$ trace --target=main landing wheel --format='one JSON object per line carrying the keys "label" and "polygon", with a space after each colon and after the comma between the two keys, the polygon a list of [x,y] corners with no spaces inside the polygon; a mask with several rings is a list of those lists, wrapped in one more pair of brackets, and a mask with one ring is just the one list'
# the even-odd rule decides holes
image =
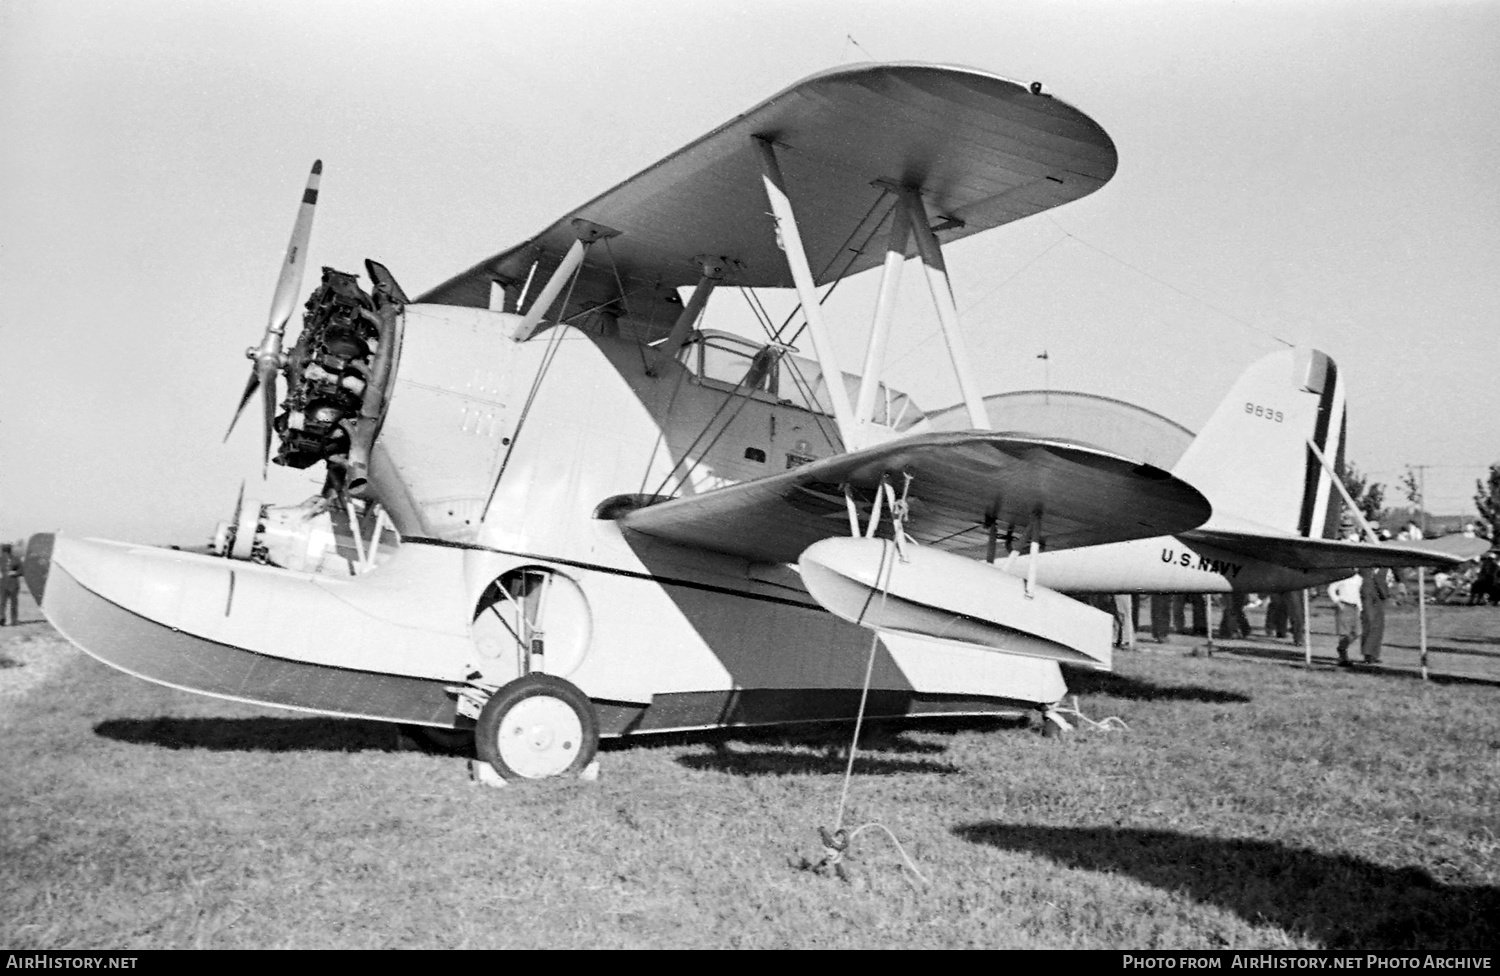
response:
{"label": "main landing wheel", "polygon": [[598,743],[598,722],[592,703],[575,685],[555,676],[537,673],[523,676],[501,687],[482,708],[474,733],[477,758],[491,765],[503,779],[538,779],[581,773],[594,758]]}

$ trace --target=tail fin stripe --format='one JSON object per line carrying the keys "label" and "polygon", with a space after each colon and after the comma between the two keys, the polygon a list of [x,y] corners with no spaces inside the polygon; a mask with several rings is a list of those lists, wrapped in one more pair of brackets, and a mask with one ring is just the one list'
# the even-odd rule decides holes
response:
{"label": "tail fin stripe", "polygon": [[[1311,536],[1318,501],[1320,484],[1326,473],[1311,449],[1306,452],[1306,469],[1301,516],[1298,525],[1298,533],[1305,537]],[[1327,366],[1319,404],[1313,440],[1319,451],[1326,452],[1337,387],[1337,365],[1331,357],[1326,360]]]}

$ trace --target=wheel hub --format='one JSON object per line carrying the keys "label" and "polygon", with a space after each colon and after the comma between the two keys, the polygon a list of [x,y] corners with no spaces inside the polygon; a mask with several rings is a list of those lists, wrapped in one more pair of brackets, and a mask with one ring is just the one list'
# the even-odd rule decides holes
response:
{"label": "wheel hub", "polygon": [[547,695],[534,695],[516,704],[502,720],[497,739],[498,750],[506,765],[518,775],[528,778],[542,778],[558,775],[567,770],[577,755],[583,735],[582,724],[571,706],[561,699]]}

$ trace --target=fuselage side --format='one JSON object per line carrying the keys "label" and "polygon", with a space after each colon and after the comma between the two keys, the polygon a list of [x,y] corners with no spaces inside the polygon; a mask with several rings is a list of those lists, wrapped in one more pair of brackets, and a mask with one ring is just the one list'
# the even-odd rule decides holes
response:
{"label": "fuselage side", "polygon": [[[831,418],[802,406],[818,378],[795,374],[797,363],[781,361],[779,380],[762,380],[753,390],[730,379],[751,360],[715,371],[705,352],[693,349],[648,371],[650,349],[631,340],[567,329],[516,342],[509,338],[517,316],[479,310],[413,305],[407,309],[402,350],[391,403],[370,467],[373,493],[394,515],[408,545],[435,544],[463,551],[466,606],[478,606],[489,584],[520,567],[538,567],[571,580],[588,621],[585,651],[553,652],[546,669],[575,683],[593,698],[627,708],[676,702],[635,728],[720,724],[734,720],[721,697],[731,691],[742,710],[768,691],[779,693],[763,707],[782,719],[842,716],[854,702],[831,707],[820,695],[844,695],[862,681],[871,634],[823,612],[790,569],[658,542],[628,533],[598,512],[602,502],[622,496],[689,494],[763,476],[839,451]],[[873,687],[883,694],[955,705],[959,699],[1035,703],[1054,702],[1065,690],[1056,664],[908,637],[881,637]],[[489,660],[481,653],[455,666],[496,672],[525,666],[506,653]],[[902,400],[896,422],[907,425],[921,413]]]}

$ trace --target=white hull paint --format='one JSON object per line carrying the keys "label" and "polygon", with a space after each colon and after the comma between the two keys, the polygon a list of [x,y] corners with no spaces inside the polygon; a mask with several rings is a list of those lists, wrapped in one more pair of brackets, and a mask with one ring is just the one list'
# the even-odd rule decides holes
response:
{"label": "white hull paint", "polygon": [[[469,637],[471,611],[487,582],[520,565],[548,569],[575,581],[586,598],[594,635],[585,652],[559,672],[615,718],[603,727],[609,733],[852,717],[871,648],[871,634],[822,611],[803,590],[709,570],[700,553],[674,563],[672,553],[646,552],[634,569],[452,545],[404,544],[394,557],[362,577],[339,579],[173,551],[61,536],[55,540],[44,608],[62,632],[101,660],[148,680],[221,697],[333,714],[435,725],[461,724],[452,711],[432,706],[433,695],[482,671],[486,682],[501,684],[520,673],[514,654],[491,660]],[[951,642],[887,633],[875,645],[873,714],[925,715],[1015,711],[1060,700],[1066,689],[1057,663],[991,653]],[[321,674],[353,676],[402,678],[407,683],[375,695],[315,697]],[[127,637],[106,615],[156,625]],[[237,649],[254,659],[250,665],[226,665],[219,655]],[[173,651],[161,644],[166,634],[190,642]]]}

